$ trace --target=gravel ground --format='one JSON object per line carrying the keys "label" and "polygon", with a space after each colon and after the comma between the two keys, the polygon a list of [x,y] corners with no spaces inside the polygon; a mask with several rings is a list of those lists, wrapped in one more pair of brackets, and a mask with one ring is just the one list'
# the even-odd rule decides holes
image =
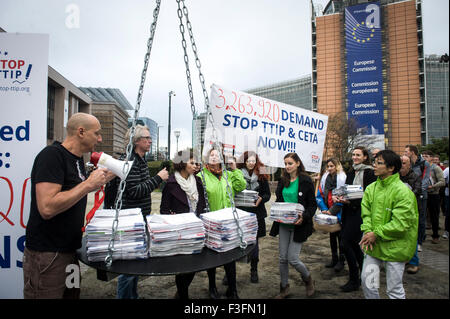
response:
{"label": "gravel ground", "polygon": [[[349,293],[340,292],[339,286],[345,284],[348,279],[348,270],[347,266],[339,273],[335,273],[333,269],[325,269],[325,264],[329,262],[331,255],[329,244],[329,234],[315,231],[303,246],[300,257],[309,269],[316,284],[316,293],[313,299],[360,299],[364,298],[362,290]],[[237,285],[240,298],[247,299],[270,299],[278,294],[280,281],[278,265],[278,238],[267,236],[260,239],[259,283],[255,284],[250,282],[250,265],[242,261],[237,262]],[[449,299],[449,287],[448,264],[449,247],[448,240],[441,239],[439,244],[431,244],[431,230],[427,230],[427,239],[423,246],[424,251],[433,251],[438,259],[446,261],[446,272],[440,271],[432,267],[433,263],[428,262],[431,266],[421,264],[419,272],[413,275],[404,273],[404,284],[407,299]],[[81,299],[112,299],[116,297],[117,278],[107,282],[97,280],[95,269],[82,264]],[[139,281],[138,288],[139,297],[145,299],[172,299],[176,291],[174,276],[142,276]],[[206,271],[197,273],[190,287],[189,293],[191,299],[208,299],[208,279]],[[306,299],[305,287],[298,273],[290,266],[289,280],[291,289],[288,299]],[[219,293],[224,294],[227,287],[221,284],[224,273],[223,267],[217,268],[216,280]],[[381,268],[380,294],[382,298],[386,298],[385,271]],[[161,194],[155,191],[152,195],[154,213],[158,213]],[[270,230],[271,222],[266,218],[267,230]],[[88,203],[88,210],[92,205],[92,197]],[[266,209],[271,209],[269,201]],[[441,225],[443,225],[443,217],[441,217]]]}

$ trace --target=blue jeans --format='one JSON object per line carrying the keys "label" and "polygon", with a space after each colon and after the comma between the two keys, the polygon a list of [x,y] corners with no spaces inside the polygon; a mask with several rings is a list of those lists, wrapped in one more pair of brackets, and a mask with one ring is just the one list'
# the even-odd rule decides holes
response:
{"label": "blue jeans", "polygon": [[305,264],[301,261],[299,257],[302,247],[302,243],[296,242],[293,241],[294,229],[289,228],[282,225],[280,225],[279,230],[279,264],[281,284],[283,287],[287,287],[289,276],[289,264],[295,268],[301,275],[301,276],[304,281],[308,279],[310,275],[310,273]]}
{"label": "blue jeans", "polygon": [[417,244],[415,253],[414,255],[410,261],[407,263],[414,266],[418,266],[419,264],[418,250],[418,246]]}
{"label": "blue jeans", "polygon": [[138,298],[137,289],[138,280],[138,276],[133,275],[121,274],[123,275],[119,275],[118,279],[117,292],[117,299],[136,299]]}

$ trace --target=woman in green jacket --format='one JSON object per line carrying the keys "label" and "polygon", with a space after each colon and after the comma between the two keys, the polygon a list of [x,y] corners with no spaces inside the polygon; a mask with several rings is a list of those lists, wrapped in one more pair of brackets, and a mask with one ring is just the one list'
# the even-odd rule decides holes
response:
{"label": "woman in green jacket", "polygon": [[[229,207],[231,207],[231,204],[227,190],[227,185],[225,177],[225,173],[222,167],[218,150],[213,149],[208,152],[206,159],[206,163],[207,163],[203,169],[204,183],[206,187],[207,198],[210,211],[214,211]],[[246,188],[246,182],[241,171],[236,168],[236,162],[230,161],[230,170],[227,170],[228,180],[233,198],[236,192],[240,192]],[[228,288],[226,292],[227,298],[234,299],[238,299],[236,284],[236,264],[234,260],[233,262],[224,265],[226,276],[228,280]],[[209,291],[211,299],[218,299],[220,296],[217,290],[215,277],[216,273],[216,268],[212,268],[208,270],[209,284]],[[197,174],[201,177],[201,173]]]}

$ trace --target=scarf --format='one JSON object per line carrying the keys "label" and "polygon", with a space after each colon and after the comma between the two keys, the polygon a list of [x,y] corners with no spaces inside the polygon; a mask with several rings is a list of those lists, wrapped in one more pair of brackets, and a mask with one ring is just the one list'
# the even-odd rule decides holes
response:
{"label": "scarf", "polygon": [[177,182],[180,186],[182,190],[186,193],[187,197],[193,212],[197,211],[196,210],[199,197],[196,181],[194,175],[189,175],[188,179],[183,178],[180,173],[176,171],[174,175],[175,178]]}
{"label": "scarf", "polygon": [[328,193],[337,187],[337,174],[331,175],[332,174],[328,174],[325,181],[325,186],[323,190],[325,197],[325,199],[328,199]]}
{"label": "scarf", "polygon": [[256,191],[259,185],[258,180],[258,175],[254,173],[250,176],[248,171],[246,168],[242,168],[241,170],[243,174],[243,176],[247,184],[246,189],[249,190]]}
{"label": "scarf", "polygon": [[222,175],[222,168],[220,164],[216,164],[212,165],[210,164],[206,164],[206,168],[220,180]]}
{"label": "scarf", "polygon": [[353,181],[353,185],[359,185],[363,186],[363,182],[364,170],[368,168],[373,169],[373,167],[369,165],[363,164],[356,164],[358,165],[353,164],[353,168],[355,172],[355,177]]}

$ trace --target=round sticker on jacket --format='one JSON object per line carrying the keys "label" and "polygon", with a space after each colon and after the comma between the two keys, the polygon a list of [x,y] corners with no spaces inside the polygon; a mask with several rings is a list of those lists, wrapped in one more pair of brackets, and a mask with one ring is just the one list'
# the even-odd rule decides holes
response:
{"label": "round sticker on jacket", "polygon": [[301,196],[303,195],[302,192],[299,192],[298,195]]}

